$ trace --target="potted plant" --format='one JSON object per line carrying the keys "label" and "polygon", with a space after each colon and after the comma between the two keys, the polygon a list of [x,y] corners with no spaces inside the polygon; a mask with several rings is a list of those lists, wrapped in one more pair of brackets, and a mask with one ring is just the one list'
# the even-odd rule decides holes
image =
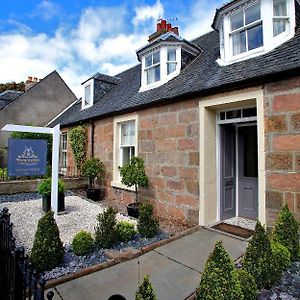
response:
{"label": "potted plant", "polygon": [[[48,212],[51,208],[51,185],[52,181],[50,176],[47,178],[42,180],[39,184],[37,190],[38,188],[38,193],[42,195],[42,208],[44,212]],[[65,195],[64,194],[65,190],[65,186],[64,182],[60,179],[58,181],[58,212],[61,212],[65,210],[65,198],[64,200]]]}
{"label": "potted plant", "polygon": [[135,190],[135,203],[132,203],[127,206],[127,211],[129,216],[131,216],[135,218],[138,218],[139,197],[138,192],[138,188],[141,187],[147,187],[149,184],[149,180],[145,172],[145,168],[143,159],[138,157],[132,157],[129,163],[120,168],[121,182],[128,187],[130,187],[134,186]]}
{"label": "potted plant", "polygon": [[90,199],[94,201],[98,201],[100,199],[101,195],[101,189],[95,185],[95,180],[98,176],[98,178],[103,175],[104,171],[104,166],[100,159],[98,158],[94,158],[87,160],[83,165],[82,171],[84,177],[88,178],[89,182],[87,190],[87,198]]}

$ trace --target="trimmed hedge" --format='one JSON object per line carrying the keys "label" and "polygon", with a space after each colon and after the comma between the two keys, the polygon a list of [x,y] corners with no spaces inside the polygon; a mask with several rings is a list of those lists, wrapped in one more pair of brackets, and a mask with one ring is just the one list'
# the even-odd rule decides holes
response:
{"label": "trimmed hedge", "polygon": [[135,296],[135,300],[157,300],[157,298],[151,283],[150,281],[150,277],[148,275],[144,277],[143,281],[140,285],[138,291],[137,291]]}
{"label": "trimmed hedge", "polygon": [[299,241],[298,228],[298,224],[286,203],[281,210],[276,220],[274,229],[272,233],[272,240],[279,243],[287,248],[291,255],[291,261],[295,261],[299,259]]}
{"label": "trimmed hedge", "polygon": [[57,266],[62,262],[64,255],[64,248],[59,236],[59,230],[55,220],[53,211],[49,210],[38,222],[37,229],[35,234],[33,246],[30,258],[36,269],[40,272],[52,269]]}
{"label": "trimmed hedge", "polygon": [[217,242],[213,251],[210,255],[206,263],[197,292],[196,300],[242,300],[243,298],[241,287],[238,278],[238,274],[236,269],[230,257],[223,247],[221,241]]}
{"label": "trimmed hedge", "polygon": [[244,256],[243,263],[243,268],[254,277],[255,281],[257,285],[258,289],[265,288],[269,288],[274,281],[272,278],[272,252],[270,242],[266,232],[259,221],[258,221],[256,225],[254,234],[251,240],[248,245]]}
{"label": "trimmed hedge", "polygon": [[117,211],[112,207],[108,207],[104,212],[99,214],[97,217],[98,223],[96,228],[95,229],[95,242],[99,247],[106,248],[110,248],[112,245],[116,240],[116,222],[117,224],[116,217]]}
{"label": "trimmed hedge", "polygon": [[72,244],[72,248],[74,253],[79,256],[85,255],[90,252],[92,251],[94,241],[91,235],[92,234],[81,229],[81,231],[77,233],[73,239]]}

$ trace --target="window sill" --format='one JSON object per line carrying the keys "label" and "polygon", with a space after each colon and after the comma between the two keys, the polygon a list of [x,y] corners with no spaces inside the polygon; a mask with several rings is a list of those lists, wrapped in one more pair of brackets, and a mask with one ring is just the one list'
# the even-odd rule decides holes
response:
{"label": "window sill", "polygon": [[131,191],[133,191],[134,193],[135,189],[134,186],[130,187],[125,186],[125,185],[120,182],[114,181],[112,181],[111,184],[111,186],[117,188],[126,190]]}

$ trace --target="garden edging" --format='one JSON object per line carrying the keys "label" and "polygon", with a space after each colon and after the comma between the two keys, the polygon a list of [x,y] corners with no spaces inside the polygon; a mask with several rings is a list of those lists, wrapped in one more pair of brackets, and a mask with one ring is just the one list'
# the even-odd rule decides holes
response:
{"label": "garden edging", "polygon": [[75,273],[66,275],[56,279],[50,280],[46,282],[45,289],[48,289],[53,287],[67,282],[93,273],[113,266],[126,261],[139,257],[144,254],[153,250],[154,249],[167,244],[178,239],[194,232],[203,227],[198,225],[176,234],[175,234],[169,238],[154,243],[146,246],[134,253],[130,252],[124,252],[123,254],[121,251],[118,257],[106,262],[83,269]]}

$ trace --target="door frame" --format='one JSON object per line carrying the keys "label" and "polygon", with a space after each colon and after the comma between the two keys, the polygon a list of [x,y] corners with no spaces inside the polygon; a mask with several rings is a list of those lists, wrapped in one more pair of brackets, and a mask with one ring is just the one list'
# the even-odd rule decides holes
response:
{"label": "door frame", "polygon": [[221,220],[221,145],[220,147],[221,142],[221,138],[220,134],[221,134],[220,126],[227,124],[235,124],[234,128],[235,132],[235,209],[235,217],[237,217],[239,212],[239,203],[238,198],[239,186],[239,182],[238,178],[239,178],[238,152],[239,148],[238,141],[238,128],[248,126],[257,126],[257,117],[237,118],[226,120],[220,120],[219,117],[220,113],[228,111],[238,110],[243,109],[252,108],[255,106],[251,106],[239,107],[229,109],[221,110],[216,111],[216,156],[217,164],[216,162],[217,169],[216,174],[217,172],[217,222]]}
{"label": "door frame", "polygon": [[258,164],[259,168],[258,173],[258,184],[259,194],[258,198],[259,204],[259,214],[258,219],[262,224],[266,224],[266,189],[265,150],[265,127],[264,113],[265,109],[264,104],[264,93],[263,86],[258,86],[254,88],[247,88],[236,91],[221,93],[213,95],[201,97],[199,100],[199,187],[199,225],[204,226],[209,226],[218,222],[218,218],[217,213],[219,208],[217,202],[218,194],[217,157],[217,128],[216,123],[217,117],[216,115],[218,110],[232,109],[237,107],[242,108],[248,106],[256,106],[257,110],[258,144]]}

